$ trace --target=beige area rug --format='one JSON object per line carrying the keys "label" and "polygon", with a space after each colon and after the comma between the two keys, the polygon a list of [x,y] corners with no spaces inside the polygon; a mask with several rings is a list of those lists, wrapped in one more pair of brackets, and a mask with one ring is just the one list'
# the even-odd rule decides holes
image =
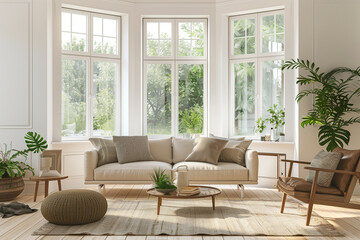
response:
{"label": "beige area rug", "polygon": [[306,210],[302,205],[295,201],[289,199],[286,204],[285,213],[280,215],[280,201],[266,201],[250,200],[246,201],[236,200],[216,200],[216,210],[212,211],[211,198],[200,200],[177,200],[163,199],[160,215],[156,215],[157,203],[156,199],[144,200],[108,200],[109,206],[108,212],[104,218],[98,222],[84,225],[72,226],[61,226],[48,223],[44,225],[33,233],[36,235],[73,235],[77,234],[86,235],[198,235],[222,235],[293,236],[342,236],[331,224],[314,212],[311,221],[311,226],[305,227]]}

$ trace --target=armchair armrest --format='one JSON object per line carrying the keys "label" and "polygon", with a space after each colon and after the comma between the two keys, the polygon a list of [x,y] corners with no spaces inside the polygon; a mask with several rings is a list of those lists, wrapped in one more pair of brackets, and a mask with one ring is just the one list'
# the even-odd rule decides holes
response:
{"label": "armchair armrest", "polygon": [[336,170],[320,168],[310,167],[306,167],[303,169],[311,170],[319,172],[320,171],[326,172],[330,172],[342,174],[347,174],[351,175],[356,176],[360,179],[360,172],[355,172],[340,170]]}
{"label": "armchair armrest", "polygon": [[311,164],[311,162],[300,161],[294,160],[280,160],[283,162],[295,163],[300,164]]}
{"label": "armchair armrest", "polygon": [[90,151],[86,151],[84,155],[84,171],[85,181],[93,181],[94,179],[94,170],[97,166],[98,160],[98,154],[96,150],[92,150]]}
{"label": "armchair armrest", "polygon": [[258,181],[258,155],[257,151],[249,149],[248,149],[245,154],[245,165],[248,170],[249,168],[249,181]]}

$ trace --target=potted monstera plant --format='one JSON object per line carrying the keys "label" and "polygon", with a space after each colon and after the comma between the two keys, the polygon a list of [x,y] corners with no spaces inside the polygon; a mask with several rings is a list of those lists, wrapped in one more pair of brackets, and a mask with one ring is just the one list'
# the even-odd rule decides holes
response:
{"label": "potted monstera plant", "polygon": [[28,132],[24,137],[27,148],[23,150],[19,150],[12,148],[12,144],[8,145],[4,143],[0,148],[0,201],[8,201],[13,199],[17,197],[24,189],[24,183],[23,178],[28,170],[34,175],[34,169],[24,161],[19,161],[18,158],[22,156],[27,160],[29,152],[40,153],[47,148],[47,141],[36,132]]}
{"label": "potted monstera plant", "polygon": [[308,111],[307,115],[303,117],[301,125],[303,127],[310,125],[315,125],[319,126],[318,131],[318,141],[321,146],[326,146],[327,151],[331,151],[337,147],[342,147],[349,144],[351,134],[347,127],[353,124],[360,123],[360,109],[354,105],[356,98],[360,96],[360,89],[359,85],[360,75],[360,66],[356,69],[352,69],[345,67],[339,67],[327,72],[321,72],[319,67],[307,60],[307,61],[297,59],[297,60],[286,61],[281,69],[303,69],[307,71],[309,75],[299,75],[297,82],[298,85],[310,85],[310,88],[300,91],[296,97],[297,102],[306,97],[310,96],[314,98],[312,109]]}

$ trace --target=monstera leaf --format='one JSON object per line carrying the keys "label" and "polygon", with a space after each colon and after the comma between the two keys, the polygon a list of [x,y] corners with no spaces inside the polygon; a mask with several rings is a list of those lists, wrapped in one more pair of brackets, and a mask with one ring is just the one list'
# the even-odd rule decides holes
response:
{"label": "monstera leaf", "polygon": [[318,134],[319,144],[322,146],[328,144],[326,148],[328,150],[326,151],[331,151],[337,147],[339,147],[338,146],[343,148],[345,143],[346,145],[349,144],[350,139],[350,135],[351,135],[349,131],[338,127],[333,127],[326,125],[322,125],[324,126],[320,126]]}
{"label": "monstera leaf", "polygon": [[25,141],[29,151],[36,153],[39,153],[47,149],[48,145],[46,140],[37,133],[35,132],[29,132],[24,136],[25,140]]}

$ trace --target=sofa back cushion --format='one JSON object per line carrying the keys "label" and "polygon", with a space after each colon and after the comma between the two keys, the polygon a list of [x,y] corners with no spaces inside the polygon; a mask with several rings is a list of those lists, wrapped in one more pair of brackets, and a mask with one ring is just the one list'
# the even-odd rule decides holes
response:
{"label": "sofa back cushion", "polygon": [[176,163],[184,161],[191,153],[195,145],[195,139],[189,139],[173,138],[173,163]]}
{"label": "sofa back cushion", "polygon": [[[340,161],[337,167],[337,170],[354,171],[356,167],[360,157],[360,150],[351,150],[343,149],[338,147],[333,150],[333,152],[338,152],[343,154],[343,156]],[[333,178],[332,180],[332,184],[340,189],[343,193],[346,192],[351,179],[351,175],[345,174],[341,174],[335,173]]]}
{"label": "sofa back cushion", "polygon": [[106,164],[113,163],[118,161],[117,158],[116,150],[112,139],[96,138],[90,138],[89,140],[96,149],[98,154],[98,160],[97,165],[98,167]]}
{"label": "sofa back cushion", "polygon": [[120,164],[131,162],[140,161],[149,161],[153,160],[153,156],[152,158],[149,147],[148,138],[147,136],[113,136],[113,139],[116,150],[118,160]]}
{"label": "sofa back cushion", "polygon": [[149,139],[149,142],[150,152],[152,156],[155,161],[159,161],[166,162],[171,164],[172,162],[172,138],[170,137],[171,138],[159,139]]}

